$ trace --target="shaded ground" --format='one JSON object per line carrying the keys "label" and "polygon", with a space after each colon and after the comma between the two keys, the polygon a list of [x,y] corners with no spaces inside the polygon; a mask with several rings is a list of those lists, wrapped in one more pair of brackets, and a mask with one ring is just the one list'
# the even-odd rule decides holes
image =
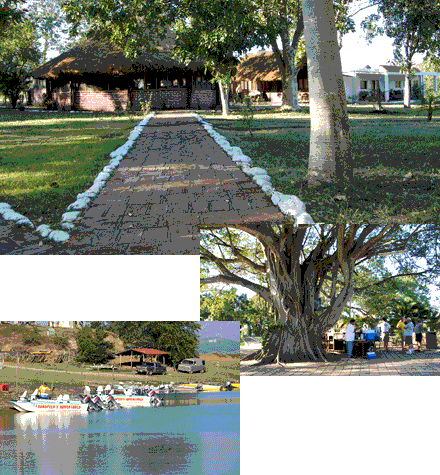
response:
{"label": "shaded ground", "polygon": [[296,195],[306,203],[307,209],[316,222],[352,221],[357,223],[372,222],[416,223],[437,221],[440,207],[440,139],[438,135],[439,118],[434,116],[432,122],[426,121],[426,111],[418,105],[407,111],[398,106],[386,106],[393,114],[381,115],[371,114],[372,105],[366,106],[349,106],[349,113],[354,163],[354,180],[341,187],[327,185],[320,189],[308,190],[303,187],[303,179],[307,171],[310,134],[310,118],[307,109],[299,113],[276,113],[268,111],[256,114],[253,123],[253,136],[247,133],[237,114],[225,119],[210,113],[203,114],[233,145],[241,147],[245,153],[251,157],[256,165],[266,169],[271,177],[274,187],[283,193]]}
{"label": "shaded ground", "polygon": [[[376,359],[372,360],[361,358],[348,359],[346,355],[336,354],[328,354],[328,362],[319,362],[289,363],[282,366],[274,364],[268,365],[256,365],[254,360],[240,360],[241,376],[267,376],[271,375],[288,376],[315,376],[319,375],[328,376],[417,376],[440,375],[440,350],[427,350],[409,355],[396,349],[387,352],[380,350],[376,352]],[[246,350],[242,355],[249,354],[255,350]]]}
{"label": "shaded ground", "polygon": [[170,113],[160,113],[151,120],[96,199],[78,222],[67,244],[55,247],[34,242],[27,248],[13,247],[14,237],[9,235],[6,253],[26,254],[199,254],[199,227],[219,227],[232,224],[269,221],[282,222],[285,218],[258,186],[250,180],[204,130],[190,113],[177,111]]}

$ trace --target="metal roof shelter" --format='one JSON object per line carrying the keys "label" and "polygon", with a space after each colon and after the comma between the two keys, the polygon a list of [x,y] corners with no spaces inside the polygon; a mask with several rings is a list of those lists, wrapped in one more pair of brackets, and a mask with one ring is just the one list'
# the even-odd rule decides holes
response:
{"label": "metal roof shelter", "polygon": [[170,354],[167,352],[150,348],[131,348],[120,352],[115,353],[115,357],[119,356],[119,365],[122,366],[122,356],[130,356],[130,366],[133,367],[133,355],[138,356],[140,361],[135,363],[141,364],[145,358],[153,361],[153,358],[158,359],[158,357],[162,356],[162,363],[165,363],[165,356]]}

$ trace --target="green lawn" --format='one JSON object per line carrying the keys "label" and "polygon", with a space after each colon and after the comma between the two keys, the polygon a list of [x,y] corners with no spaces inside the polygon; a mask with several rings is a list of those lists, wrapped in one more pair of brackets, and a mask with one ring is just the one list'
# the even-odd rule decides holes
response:
{"label": "green lawn", "polygon": [[[437,221],[440,207],[440,136],[439,132],[440,118],[434,115],[432,122],[426,121],[426,110],[419,105],[405,111],[401,105],[384,106],[391,114],[371,114],[372,106],[349,106],[349,114],[355,166],[354,181],[341,188],[329,185],[319,191],[306,189],[301,185],[307,170],[310,130],[310,117],[306,106],[300,113],[283,113],[271,110],[255,112],[251,135],[247,132],[236,111],[226,119],[215,113],[203,113],[202,116],[230,141],[231,145],[241,147],[244,153],[251,157],[254,165],[266,169],[271,177],[274,188],[283,193],[296,195],[305,202],[308,211],[316,222],[338,222],[343,221],[413,223]],[[348,201],[337,201],[333,198],[343,194]],[[410,171],[414,175],[409,180],[403,179]]]}
{"label": "green lawn", "polygon": [[48,112],[8,111],[0,109],[0,202],[7,202],[18,212],[26,216],[37,225],[40,223],[56,225],[69,204],[76,200],[76,195],[86,190],[93,182],[96,176],[109,161],[109,153],[125,143],[130,132],[142,120],[143,115],[100,113],[88,114],[63,112],[53,113]]}
{"label": "green lawn", "polygon": [[226,381],[240,381],[239,354],[235,358],[211,357],[206,362],[207,369],[206,373],[196,373],[192,374],[178,372],[169,367],[166,375],[154,375],[150,376],[140,375],[128,369],[115,370],[113,375],[111,370],[103,371],[90,370],[91,365],[85,365],[81,367],[77,365],[62,363],[48,365],[46,362],[42,364],[25,362],[21,363],[16,372],[15,363],[11,361],[5,362],[6,366],[2,370],[3,383],[7,383],[11,386],[15,385],[16,378],[19,386],[25,388],[38,385],[45,381],[51,384],[56,381],[61,385],[67,385],[80,387],[87,383],[106,384],[124,381],[139,382],[145,384],[156,385],[162,383],[166,384],[172,381],[177,384],[192,383],[205,383],[222,384]]}

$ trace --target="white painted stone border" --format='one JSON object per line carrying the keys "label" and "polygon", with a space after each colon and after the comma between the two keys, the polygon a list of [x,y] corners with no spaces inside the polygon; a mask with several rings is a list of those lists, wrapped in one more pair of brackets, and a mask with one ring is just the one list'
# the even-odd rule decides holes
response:
{"label": "white painted stone border", "polygon": [[[49,225],[42,224],[36,228],[36,232],[43,238],[56,242],[66,242],[70,237],[68,232],[75,228],[74,222],[89,205],[91,201],[95,198],[104,187],[113,172],[119,165],[121,161],[127,153],[141,133],[149,121],[155,114],[155,112],[151,112],[132,130],[126,143],[114,151],[110,153],[111,160],[96,177],[92,186],[84,192],[77,195],[77,200],[67,207],[67,212],[62,215],[61,224],[62,230],[52,230]],[[14,222],[18,225],[25,225],[34,230],[35,225],[25,216],[13,211],[11,207],[8,203],[0,203],[0,215],[4,220]]]}
{"label": "white painted stone border", "polygon": [[251,158],[244,154],[240,148],[231,146],[228,140],[223,136],[217,132],[211,124],[200,117],[197,113],[193,113],[197,120],[218,145],[228,154],[235,163],[241,167],[244,173],[252,177],[252,180],[260,186],[264,192],[270,196],[274,205],[279,207],[282,213],[288,216],[293,216],[297,225],[302,224],[315,224],[313,218],[307,213],[305,204],[295,195],[288,195],[278,192],[272,187],[270,178],[266,170],[258,167],[252,167],[252,162]]}

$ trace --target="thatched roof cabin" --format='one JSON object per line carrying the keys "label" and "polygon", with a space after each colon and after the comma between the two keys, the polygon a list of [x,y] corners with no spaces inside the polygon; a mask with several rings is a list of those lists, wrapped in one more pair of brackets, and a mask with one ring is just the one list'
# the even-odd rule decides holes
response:
{"label": "thatched roof cabin", "polygon": [[[248,54],[241,59],[235,75],[233,79],[234,85],[234,90],[239,90],[248,92],[257,91],[264,93],[274,102],[281,101],[282,85],[282,77],[274,52],[260,52],[253,54]],[[301,66],[297,76],[298,84],[298,90],[304,92],[308,92],[307,75],[307,67],[305,63]]]}
{"label": "thatched roof cabin", "polygon": [[[129,107],[137,109],[142,101],[151,99],[153,107],[162,108],[180,108],[191,107],[206,108],[215,106],[217,102],[216,88],[210,82],[211,76],[206,72],[202,62],[193,62],[188,65],[176,61],[172,56],[172,47],[173,39],[171,34],[164,40],[159,42],[155,50],[146,51],[135,59],[128,59],[121,48],[104,39],[89,39],[79,44],[33,71],[32,75],[35,79],[46,80],[46,92],[53,97],[59,107],[89,110],[112,110]],[[201,90],[207,92],[196,92]]]}

